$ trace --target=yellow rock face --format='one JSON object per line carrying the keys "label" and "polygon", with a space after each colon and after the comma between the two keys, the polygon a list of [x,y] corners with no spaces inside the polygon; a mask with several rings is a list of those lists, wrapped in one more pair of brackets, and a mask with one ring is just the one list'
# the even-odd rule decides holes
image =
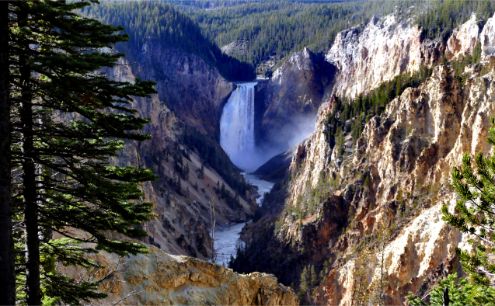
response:
{"label": "yellow rock face", "polygon": [[99,288],[108,295],[105,299],[94,301],[94,304],[105,305],[248,305],[298,305],[299,301],[293,291],[289,288],[279,284],[274,276],[262,273],[253,273],[245,275],[236,273],[230,269],[222,267],[192,257],[170,255],[154,247],[150,247],[149,253],[123,258],[103,252],[98,254],[95,259],[102,267],[85,275],[80,277],[94,277],[100,280],[104,275],[108,275]]}

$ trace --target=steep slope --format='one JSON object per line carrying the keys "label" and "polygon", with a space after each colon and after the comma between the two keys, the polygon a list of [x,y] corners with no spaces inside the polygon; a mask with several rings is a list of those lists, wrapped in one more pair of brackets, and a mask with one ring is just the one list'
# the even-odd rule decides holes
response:
{"label": "steep slope", "polygon": [[459,58],[466,55],[473,53],[479,40],[480,28],[479,21],[474,13],[469,20],[458,28],[454,30],[447,42],[445,53],[446,58],[450,60]]}
{"label": "steep slope", "polygon": [[204,38],[196,24],[164,2],[118,2],[108,1],[83,12],[111,24],[122,26],[129,36],[129,42],[116,45],[116,49],[125,54],[126,60],[110,73],[117,79],[129,79],[138,78],[156,81],[157,94],[150,99],[137,99],[137,108],[140,115],[150,119],[150,123],[146,128],[152,139],[139,144],[129,144],[121,158],[122,162],[132,162],[151,168],[158,178],[146,186],[145,195],[155,206],[156,218],[145,226],[149,235],[146,241],[171,253],[208,258],[212,256],[213,243],[211,237],[214,225],[224,226],[234,222],[246,221],[255,211],[254,190],[246,184],[243,178],[215,140],[218,135],[218,124],[223,105],[233,89],[233,85],[225,77],[235,77],[237,73],[245,73],[244,77],[252,77],[253,70],[248,66],[223,55],[216,45]]}
{"label": "steep slope", "polygon": [[219,128],[218,124],[223,106],[233,89],[233,84],[226,80],[237,81],[251,80],[255,78],[254,70],[250,65],[243,63],[224,54],[218,47],[203,36],[198,26],[187,16],[177,11],[171,6],[164,2],[156,1],[126,1],[122,2],[108,1],[91,8],[86,13],[114,25],[121,26],[129,36],[129,42],[116,45],[117,49],[125,54],[136,75],[140,78],[154,80],[157,84],[157,88],[160,99],[184,122],[198,131],[209,136],[214,139],[218,138]]}
{"label": "steep slope", "polygon": [[[301,296],[306,300],[329,305],[344,305],[368,303],[403,304],[409,292],[423,294],[441,276],[456,269],[455,249],[462,240],[461,235],[442,223],[440,206],[454,199],[454,195],[448,186],[451,167],[460,163],[463,153],[487,152],[486,134],[489,127],[489,119],[495,115],[495,76],[493,60],[491,56],[494,16],[487,21],[480,35],[465,40],[463,27],[469,29],[472,19],[453,33],[462,46],[451,49],[451,56],[461,59],[463,53],[475,52],[479,40],[482,64],[466,67],[456,62],[435,67],[431,76],[416,88],[409,88],[386,105],[384,112],[369,119],[360,136],[354,142],[348,130],[344,131],[344,150],[337,150],[327,136],[329,117],[338,115],[335,99],[321,106],[316,132],[296,150],[291,164],[289,180],[277,190],[278,196],[265,204],[273,207],[243,234],[247,244],[233,267],[241,271],[259,270],[275,273],[283,282],[299,288]],[[404,34],[402,25],[389,16],[379,21],[373,21],[366,27],[375,28],[378,24],[376,35],[382,37],[383,29],[400,29],[386,39],[391,48],[371,52],[361,60],[370,65],[384,65],[372,71],[366,70],[365,65],[357,61],[335,63],[340,70],[334,87],[337,95],[350,96],[366,93],[382,81],[422,64],[429,65],[434,57],[419,56],[415,62],[411,56],[428,47],[428,54],[440,54],[444,47],[433,48],[431,42],[425,41],[413,47],[402,39],[411,35]],[[373,38],[366,31],[356,30],[355,36],[339,50],[334,45],[332,54],[349,54],[344,49],[364,50],[363,40]],[[399,50],[402,46],[396,40],[412,47],[408,52]],[[408,59],[402,68],[395,65],[404,58]],[[342,37],[354,32],[343,31]]]}
{"label": "steep slope", "polygon": [[131,65],[135,67],[140,78],[154,80],[157,84],[157,90],[161,100],[184,122],[198,131],[215,139],[219,133],[218,125],[223,107],[234,88],[233,84],[222,77],[216,68],[197,55],[173,48],[163,48],[152,41],[145,43],[138,57],[128,56],[132,60]]}
{"label": "steep slope", "polygon": [[325,61],[323,57],[315,54],[305,47],[302,51],[293,54],[274,72],[272,77],[267,82],[263,82],[257,87],[258,119],[258,138],[261,143],[265,142],[285,150],[290,149],[309,135],[312,131],[317,110],[323,101],[326,93],[330,91],[335,75],[335,68]]}
{"label": "steep slope", "polygon": [[[149,99],[137,99],[137,110],[142,117],[151,119],[145,130],[151,135],[151,139],[139,144],[129,144],[119,160],[124,163],[130,162],[151,168],[157,176],[156,180],[145,186],[145,195],[155,206],[156,217],[145,226],[149,235],[147,242],[174,254],[180,254],[206,258],[211,258],[213,243],[210,235],[215,221],[220,226],[247,220],[255,211],[254,191],[246,183],[217,144],[205,137],[190,133],[187,126],[180,121],[155,94]],[[131,67],[125,59],[115,68],[109,72],[115,79],[130,80],[136,78]]]}
{"label": "steep slope", "polygon": [[[459,234],[442,222],[440,208],[443,203],[448,203],[454,196],[448,185],[451,167],[460,163],[464,153],[487,152],[486,134],[490,125],[489,119],[495,115],[495,109],[492,102],[495,97],[495,87],[493,66],[466,71],[468,79],[464,85],[456,79],[449,68],[442,66],[436,68],[431,78],[418,88],[407,90],[399,97],[392,101],[383,115],[372,119],[356,144],[356,152],[346,157],[344,167],[331,174],[341,177],[344,182],[333,191],[341,195],[350,208],[349,225],[332,250],[343,248],[340,259],[331,269],[325,283],[323,299],[328,305],[350,303],[357,291],[368,295],[384,293],[386,305],[404,303],[406,293],[410,291],[421,294],[425,293],[426,288],[440,276],[452,270],[455,263],[455,249],[461,238]],[[374,279],[371,284],[363,282],[366,277]],[[385,281],[379,287],[380,277]],[[353,271],[353,277],[349,277],[349,271]],[[366,267],[362,266],[366,260]]]}
{"label": "steep slope", "polygon": [[438,59],[443,47],[441,41],[422,40],[421,31],[411,18],[405,18],[396,14],[392,14],[382,18],[372,18],[368,24],[353,27],[337,34],[335,41],[326,56],[327,60],[337,66],[339,73],[336,81],[335,94],[341,97],[355,97],[362,93],[372,90],[385,81],[390,80],[401,73],[415,71],[419,69],[421,65],[430,65]]}

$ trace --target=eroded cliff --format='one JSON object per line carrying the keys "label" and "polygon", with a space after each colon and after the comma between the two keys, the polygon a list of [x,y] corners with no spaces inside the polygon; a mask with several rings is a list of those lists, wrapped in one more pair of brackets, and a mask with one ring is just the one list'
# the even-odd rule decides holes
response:
{"label": "eroded cliff", "polygon": [[423,65],[429,66],[438,59],[443,47],[442,41],[423,40],[421,36],[421,30],[414,22],[413,18],[397,14],[392,14],[382,18],[372,18],[368,24],[353,27],[347,30],[338,33],[332,46],[326,56],[327,61],[335,65],[339,70],[335,87],[335,95],[342,97],[354,97],[378,87],[382,82],[387,81],[402,73],[416,71]]}
{"label": "eroded cliff", "polygon": [[77,280],[95,281],[99,280],[99,289],[107,295],[105,298],[93,301],[89,304],[108,305],[274,305],[283,305],[294,306],[299,304],[297,297],[291,289],[278,283],[274,276],[262,273],[238,274],[227,268],[221,267],[192,257],[172,255],[151,246],[148,253],[124,257],[119,257],[105,252],[101,252],[92,256],[96,266],[89,270],[83,270],[63,268],[66,274],[77,274]]}
{"label": "eroded cliff", "polygon": [[155,80],[159,97],[178,117],[188,125],[205,134],[215,139],[219,132],[219,122],[223,106],[234,88],[232,83],[223,78],[216,67],[197,55],[174,48],[166,48],[152,41],[144,44],[140,53],[131,63],[137,76],[144,79]]}
{"label": "eroded cliff", "polygon": [[[337,97],[351,97],[368,92],[384,81],[426,65],[435,66],[431,75],[418,86],[406,89],[386,105],[384,111],[368,119],[361,134],[354,138],[348,128],[354,121],[344,122],[344,132],[339,149],[329,137],[329,117],[340,117],[335,98],[321,106],[316,131],[309,139],[299,146],[293,156],[288,180],[276,190],[278,198],[265,204],[275,206],[245,231],[246,248],[234,266],[273,272],[284,282],[296,286],[305,300],[330,305],[346,305],[366,303],[403,304],[409,291],[421,295],[442,276],[457,269],[455,249],[463,239],[458,232],[448,227],[441,219],[440,206],[453,201],[455,196],[449,186],[450,169],[460,163],[464,153],[487,152],[486,134],[495,111],[495,89],[492,53],[493,17],[488,20],[482,29],[474,17],[457,29],[449,40],[446,56],[455,61],[435,65],[444,48],[440,43],[420,40],[421,30],[391,16],[372,21],[368,25],[341,32],[327,57],[340,69],[334,88]],[[476,52],[481,52],[482,64],[460,65],[455,60],[474,57]],[[256,263],[264,252],[260,250],[270,250],[263,258],[269,265]],[[369,48],[372,41],[376,49]]]}
{"label": "eroded cliff", "polygon": [[257,103],[262,105],[259,109],[259,116],[258,133],[261,142],[266,142],[284,149],[289,149],[301,141],[312,131],[317,110],[323,101],[326,94],[330,91],[336,72],[333,65],[325,61],[323,57],[312,52],[307,48],[293,54],[275,70],[271,79],[258,85]]}

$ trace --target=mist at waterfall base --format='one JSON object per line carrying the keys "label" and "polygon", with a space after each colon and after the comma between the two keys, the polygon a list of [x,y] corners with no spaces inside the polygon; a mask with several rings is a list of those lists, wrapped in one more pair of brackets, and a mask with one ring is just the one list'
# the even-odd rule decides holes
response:
{"label": "mist at waterfall base", "polygon": [[[257,204],[262,205],[264,195],[272,189],[274,183],[263,180],[250,173],[254,171],[274,156],[294,147],[310,135],[314,130],[316,118],[316,114],[289,118],[286,125],[276,131],[268,134],[271,139],[270,144],[260,147],[256,146],[255,135],[255,107],[254,102],[256,82],[239,83],[224,107],[220,122],[220,144],[235,165],[246,172],[244,176],[249,183],[257,187],[258,193]],[[243,245],[239,238],[245,223],[240,223],[229,226],[216,228],[214,234],[214,244],[215,262],[220,265],[227,266],[230,259],[236,255],[236,250]]]}
{"label": "mist at waterfall base", "polygon": [[256,81],[255,82],[239,83],[224,107],[220,122],[220,144],[230,158],[233,163],[241,169],[249,173],[253,172],[267,161],[274,156],[292,149],[309,136],[315,130],[316,114],[302,115],[295,116],[291,118],[287,118],[287,124],[276,131],[268,131],[268,137],[269,141],[260,146],[256,146],[255,135],[255,109],[254,102]]}

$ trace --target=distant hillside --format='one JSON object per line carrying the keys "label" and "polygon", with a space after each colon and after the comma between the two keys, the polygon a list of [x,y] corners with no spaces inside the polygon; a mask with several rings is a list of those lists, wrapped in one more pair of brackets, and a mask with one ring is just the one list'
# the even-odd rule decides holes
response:
{"label": "distant hillside", "polygon": [[[250,63],[256,66],[272,57],[276,60],[283,58],[293,52],[308,47],[316,52],[325,51],[329,48],[336,34],[340,31],[351,26],[367,21],[371,16],[387,14],[394,10],[395,4],[402,1],[388,1],[388,5],[383,5],[377,1],[288,1],[281,0],[277,1],[234,1],[235,6],[230,1],[228,6],[218,7],[214,9],[205,9],[197,6],[185,5],[179,6],[179,9],[186,11],[189,16],[198,23],[206,36],[213,40],[221,47],[237,41],[247,41],[247,51],[239,54],[233,53],[239,59]],[[169,1],[176,4],[183,4],[185,1]]]}
{"label": "distant hillside", "polygon": [[128,43],[121,44],[119,48],[132,55],[139,56],[146,44],[160,45],[164,48],[178,49],[198,55],[208,63],[217,67],[223,76],[230,80],[250,80],[255,77],[254,70],[250,65],[223,54],[218,47],[202,34],[197,24],[189,18],[164,2],[156,1],[105,1],[86,10],[85,13],[111,24],[121,26],[129,36]]}
{"label": "distant hillside", "polygon": [[307,47],[316,52],[326,52],[330,47],[337,33],[342,30],[361,23],[367,23],[372,16],[383,16],[398,9],[413,15],[418,23],[424,30],[425,37],[429,38],[448,37],[454,27],[467,20],[472,12],[476,12],[478,17],[485,20],[494,7],[494,0],[343,0],[339,1],[329,0],[268,0],[264,1],[252,0],[210,0],[206,1],[190,0],[163,0],[174,4],[199,24],[205,35],[222,47],[237,42],[245,43],[247,48],[241,52],[231,52],[234,57],[257,66],[268,59],[280,60],[293,52]]}
{"label": "distant hillside", "polygon": [[485,21],[492,15],[495,8],[495,0],[480,0],[476,1],[468,0],[450,0],[438,1],[427,2],[427,6],[423,13],[417,15],[417,20],[418,24],[423,30],[424,37],[433,39],[436,38],[440,38],[445,41],[452,33],[453,29],[468,20],[470,16],[474,13],[481,22]]}

